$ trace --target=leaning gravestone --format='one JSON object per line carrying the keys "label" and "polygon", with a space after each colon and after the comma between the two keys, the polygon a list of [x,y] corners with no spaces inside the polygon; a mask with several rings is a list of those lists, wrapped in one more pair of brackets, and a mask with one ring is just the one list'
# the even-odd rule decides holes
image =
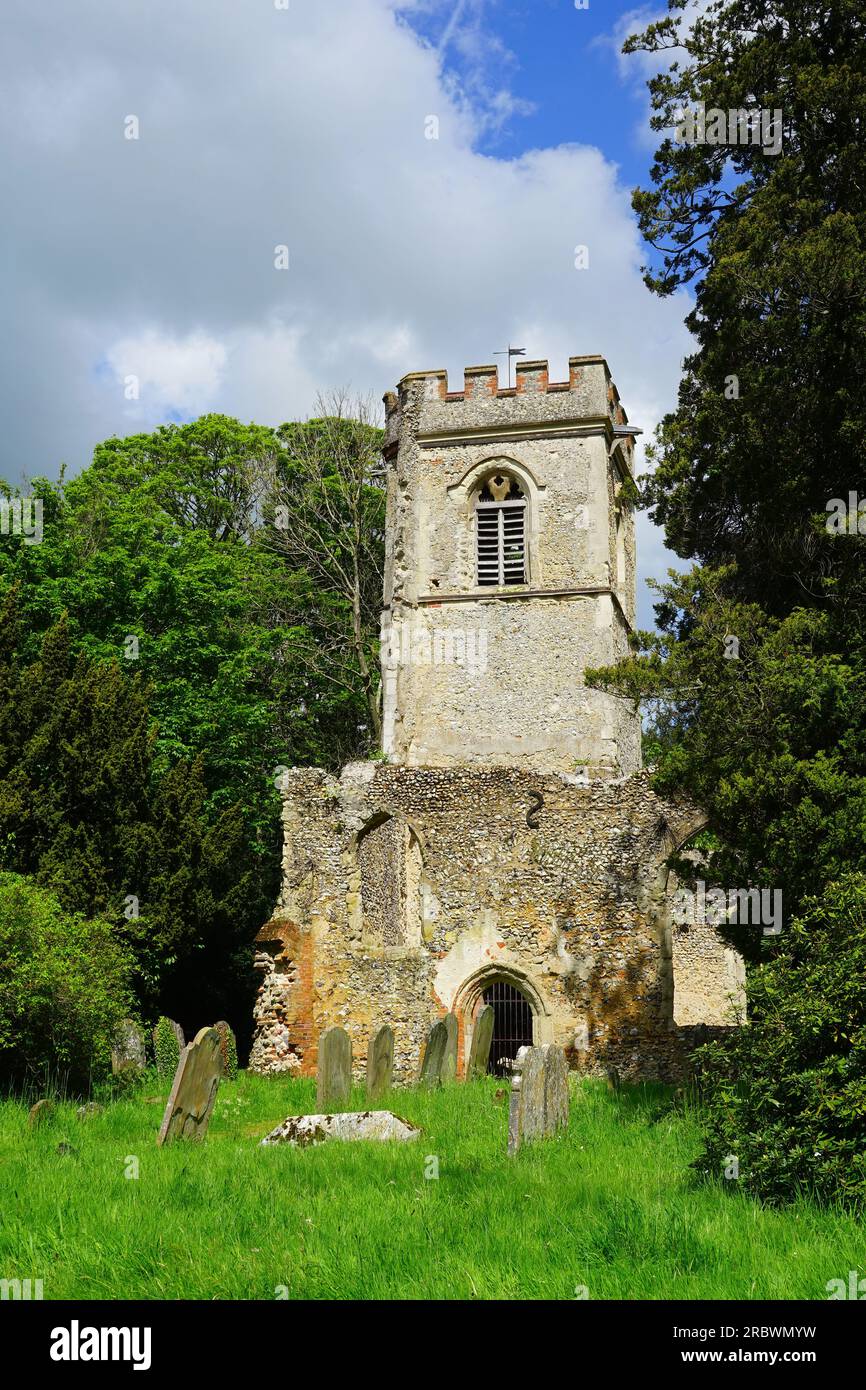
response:
{"label": "leaning gravestone", "polygon": [[456,1014],[448,1013],[443,1020],[446,1030],[447,1037],[440,1075],[443,1083],[456,1081],[457,1069],[459,1026]]}
{"label": "leaning gravestone", "polygon": [[448,1032],[444,1021],[438,1021],[431,1028],[428,1034],[422,1061],[420,1080],[420,1085],[432,1088],[441,1085],[443,1064],[448,1041]]}
{"label": "leaning gravestone", "polygon": [[475,1021],[467,1071],[467,1080],[472,1080],[486,1075],[492,1041],[495,1016],[495,1011],[491,1005],[485,1005],[479,1013]]}
{"label": "leaning gravestone", "polygon": [[371,1039],[368,1049],[366,1076],[366,1092],[369,1100],[376,1099],[391,1089],[393,1080],[394,1044],[394,1032],[388,1025],[383,1025]]}
{"label": "leaning gravestone", "polygon": [[116,1075],[130,1070],[143,1071],[146,1065],[145,1044],[144,1035],[138,1024],[134,1020],[127,1018],[117,1024],[112,1038],[111,1059],[112,1072]]}
{"label": "leaning gravestone", "polygon": [[569,1077],[567,1060],[562,1048],[553,1045],[544,1047],[544,1131],[546,1135],[553,1135],[562,1129],[567,1128],[569,1115]]}
{"label": "leaning gravestone", "polygon": [[322,1114],[346,1104],[349,1098],[352,1081],[352,1051],[350,1037],[342,1027],[331,1027],[319,1039],[317,1074],[317,1108]]}
{"label": "leaning gravestone", "polygon": [[509,1117],[508,1154],[516,1153],[523,1143],[533,1141],[544,1136],[545,1130],[545,1060],[544,1049],[537,1047],[522,1047],[517,1054],[511,1086]]}
{"label": "leaning gravestone", "polygon": [[203,1139],[207,1130],[222,1072],[219,1035],[214,1028],[202,1028],[182,1053],[165,1110],[157,1141],[160,1146],[180,1138]]}

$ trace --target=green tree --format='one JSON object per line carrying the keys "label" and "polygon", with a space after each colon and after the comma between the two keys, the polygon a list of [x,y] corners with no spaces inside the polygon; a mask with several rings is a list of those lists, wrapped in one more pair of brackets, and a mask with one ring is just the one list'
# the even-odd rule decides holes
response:
{"label": "green tree", "polygon": [[[159,1009],[187,1019],[192,1011],[222,1012],[242,988],[250,986],[249,939],[272,905],[263,893],[258,863],[251,853],[240,806],[206,812],[207,793],[200,759],[155,766],[156,735],[148,703],[149,691],[140,673],[129,675],[116,660],[106,662],[72,649],[65,617],[46,632],[38,659],[28,662],[15,638],[17,591],[11,590],[0,611],[4,640],[0,653],[0,683],[10,699],[3,709],[0,755],[0,867],[31,876],[58,898],[68,912],[107,919],[134,953],[139,1003],[147,1014]],[[250,922],[250,903],[258,918]]]}
{"label": "green tree", "polygon": [[[652,171],[653,187],[633,195],[641,229],[655,256],[645,272],[649,287],[663,296],[692,283],[695,306],[686,320],[698,347],[685,362],[677,409],[661,423],[642,495],[674,552],[699,564],[660,588],[657,634],[638,634],[632,659],[588,678],[645,704],[659,788],[687,792],[706,808],[711,822],[709,873],[719,885],[782,887],[785,913],[783,937],[769,942],[733,929],[731,936],[758,964],[749,978],[751,1026],[703,1054],[703,1076],[713,1111],[707,1155],[715,1172],[721,1148],[747,1158],[752,1191],[789,1197],[798,1187],[847,1194],[863,1180],[844,1176],[845,1152],[862,1094],[857,1047],[845,1031],[814,1046],[813,1023],[819,1013],[833,1029],[849,1005],[839,982],[862,973],[862,926],[845,918],[858,896],[836,886],[864,865],[866,814],[866,536],[828,532],[828,506],[851,493],[860,474],[853,461],[866,422],[860,378],[866,328],[866,159],[861,134],[866,116],[866,51],[863,16],[852,0],[830,0],[818,10],[798,0],[716,0],[696,19],[681,0],[669,0],[669,16],[627,42],[626,51],[671,52],[671,62],[650,82],[654,127],[664,134]],[[666,135],[701,104],[708,110],[781,112],[781,145],[766,125],[760,140],[696,143]],[[841,1155],[815,1165],[794,1135],[816,1137],[829,1111],[827,1143]],[[817,932],[812,955],[803,935]]]}
{"label": "green tree", "polygon": [[773,959],[750,972],[746,989],[752,1022],[724,1044],[710,1044],[698,1052],[707,1122],[707,1146],[696,1166],[720,1177],[731,1154],[738,1158],[739,1180],[731,1186],[777,1202],[803,1194],[863,1207],[866,1203],[866,1154],[863,1143],[866,1103],[866,876],[852,874],[828,885],[823,894],[805,902],[800,916],[792,922]]}
{"label": "green tree", "polygon": [[[272,909],[279,883],[278,767],[294,764],[338,765],[369,750],[377,705],[377,634],[381,573],[382,490],[371,476],[379,435],[372,425],[343,418],[272,430],[215,415],[97,446],[92,465],[75,478],[32,485],[43,504],[43,540],[37,546],[11,535],[0,540],[0,600],[12,605],[0,631],[0,841],[6,866],[37,875],[75,911],[107,913],[112,922],[138,902],[122,928],[135,946],[141,1003],[195,1024],[203,1017],[249,1018],[251,1006],[250,941]],[[277,506],[290,507],[287,525],[275,526]],[[339,587],[341,573],[354,575],[352,588]]]}
{"label": "green tree", "polygon": [[133,1007],[131,984],[134,961],[111,923],[67,911],[56,896],[23,876],[0,871],[0,1077],[7,1084],[55,1085],[81,1091],[108,1075],[112,1034],[116,1025]]}
{"label": "green tree", "polygon": [[670,0],[668,17],[627,41],[625,51],[671,52],[671,64],[650,82],[654,128],[669,133],[687,110],[756,108],[782,112],[781,150],[755,143],[687,143],[664,135],[652,171],[653,188],[635,192],[634,203],[644,236],[657,254],[645,277],[653,290],[666,295],[693,280],[696,302],[686,321],[699,346],[685,362],[677,409],[663,424],[645,496],[675,552],[715,566],[736,561],[729,583],[775,611],[829,600],[824,580],[849,558],[809,521],[857,485],[866,411],[861,375],[866,346],[866,45],[862,7],[854,0],[829,0],[817,8],[800,0],[717,0],[688,28],[684,0]]}
{"label": "green tree", "polygon": [[378,642],[384,560],[385,493],[382,484],[381,449],[383,434],[373,421],[371,405],[365,400],[350,401],[339,391],[319,402],[320,416],[300,424],[284,424],[278,433],[285,451],[278,461],[271,488],[269,541],[293,570],[308,577],[307,595],[310,608],[307,656],[318,681],[330,686],[342,704],[347,700],[364,709],[367,717],[357,730],[367,748],[379,744],[381,733],[381,698],[378,659]]}
{"label": "green tree", "polygon": [[[695,19],[682,0],[669,0],[669,16],[626,41],[626,52],[671,53],[670,65],[650,81],[653,126],[663,134],[652,171],[653,187],[633,195],[641,230],[656,254],[645,280],[662,296],[693,281],[695,302],[687,321],[698,347],[684,365],[677,410],[663,420],[642,496],[677,554],[700,562],[697,569],[663,587],[657,613],[661,636],[638,638],[638,654],[624,669],[595,677],[650,703],[650,734],[660,755],[660,782],[699,797],[724,843],[717,866],[743,883],[771,870],[788,887],[788,911],[849,864],[860,863],[864,759],[863,645],[866,586],[866,535],[828,533],[827,504],[855,486],[852,449],[866,425],[860,380],[866,328],[866,154],[858,133],[866,118],[866,29],[859,8],[847,0],[831,0],[818,11],[799,0],[716,0]],[[683,115],[702,106],[707,110],[781,112],[780,141],[763,125],[758,142],[728,128],[725,144],[684,140]]]}

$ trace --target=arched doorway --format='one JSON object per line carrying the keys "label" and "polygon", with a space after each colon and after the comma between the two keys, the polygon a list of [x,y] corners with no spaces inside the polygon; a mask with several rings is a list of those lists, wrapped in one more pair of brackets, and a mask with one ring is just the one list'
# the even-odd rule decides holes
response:
{"label": "arched doorway", "polygon": [[531,1046],[533,1042],[533,1010],[527,998],[515,985],[501,979],[493,982],[483,990],[483,1003],[494,1008],[494,1027],[487,1072],[500,1076],[506,1074],[521,1046]]}

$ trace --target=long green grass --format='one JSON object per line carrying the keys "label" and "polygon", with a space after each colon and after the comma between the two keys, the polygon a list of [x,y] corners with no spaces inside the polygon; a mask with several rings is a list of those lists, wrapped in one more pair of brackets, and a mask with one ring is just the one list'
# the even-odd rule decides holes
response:
{"label": "long green grass", "polygon": [[[0,1103],[0,1278],[42,1279],[45,1299],[393,1299],[572,1299],[585,1293],[590,1299],[826,1299],[826,1282],[866,1266],[864,1230],[853,1217],[804,1203],[775,1212],[729,1189],[735,1184],[703,1182],[688,1166],[701,1148],[696,1115],[671,1112],[662,1087],[635,1087],[612,1094],[597,1082],[574,1083],[568,1134],[506,1156],[507,1098],[491,1080],[432,1093],[399,1089],[382,1103],[423,1128],[422,1139],[413,1144],[327,1144],[317,1148],[259,1147],[256,1141],[289,1114],[315,1111],[313,1082],[245,1075],[221,1086],[207,1140],[158,1150],[155,1141],[165,1096],[156,1083],[83,1122],[71,1103],[59,1106],[54,1119],[30,1130],[25,1104]],[[351,1103],[365,1108],[360,1090]]]}

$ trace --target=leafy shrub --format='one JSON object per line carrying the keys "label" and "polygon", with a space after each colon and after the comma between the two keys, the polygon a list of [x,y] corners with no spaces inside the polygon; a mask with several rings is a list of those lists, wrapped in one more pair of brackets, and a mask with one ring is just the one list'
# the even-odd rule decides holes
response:
{"label": "leafy shrub", "polygon": [[699,1075],[708,1109],[708,1134],[699,1166],[721,1176],[730,1155],[739,1159],[739,1181],[731,1184],[775,1203],[804,1193],[854,1206],[866,1204],[866,943],[866,875],[850,874],[829,886],[822,896],[810,899],[776,945],[776,955],[751,971],[747,984],[750,1023],[727,1039],[698,1050]]}
{"label": "leafy shrub", "polygon": [[214,1025],[220,1040],[220,1050],[223,1066],[223,1075],[225,1079],[232,1080],[237,1079],[238,1069],[238,1063],[236,1039],[233,1031],[228,1023],[223,1020]]}
{"label": "leafy shrub", "polygon": [[119,1021],[130,1013],[132,1005],[130,982],[133,966],[130,950],[119,942],[111,924],[63,910],[56,897],[26,877],[0,871],[0,1078],[14,1086],[28,1080],[48,1080],[80,1091],[109,1074],[112,1032]]}
{"label": "leafy shrub", "polygon": [[163,1079],[173,1080],[180,1058],[180,1043],[172,1021],[165,1016],[161,1016],[158,1020],[153,1033],[155,1061],[158,1074]]}

